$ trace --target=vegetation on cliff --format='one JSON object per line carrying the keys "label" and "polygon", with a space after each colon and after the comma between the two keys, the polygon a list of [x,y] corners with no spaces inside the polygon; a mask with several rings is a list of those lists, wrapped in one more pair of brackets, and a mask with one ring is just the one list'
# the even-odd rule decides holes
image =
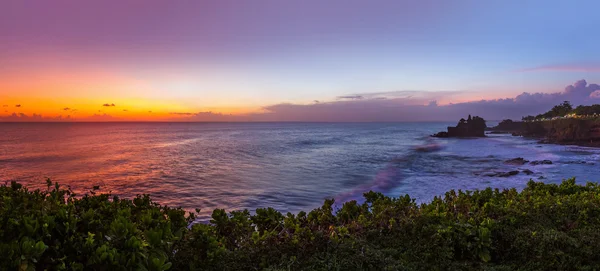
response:
{"label": "vegetation on cliff", "polygon": [[540,114],[536,116],[527,116],[522,118],[523,122],[524,121],[547,120],[562,117],[568,116],[591,117],[596,117],[600,112],[600,104],[596,104],[588,106],[580,105],[574,108],[569,101],[564,101],[563,103],[555,106],[550,110],[544,113]]}
{"label": "vegetation on cliff", "polygon": [[566,101],[561,104],[555,106],[547,112],[536,116],[532,116],[522,117],[523,122],[508,120],[504,120],[496,126],[489,129],[495,132],[509,132],[515,135],[543,138],[543,142],[548,143],[571,144],[590,146],[600,146],[600,119],[597,114],[600,114],[600,105],[580,106],[573,108],[570,102]]}
{"label": "vegetation on cliff", "polygon": [[580,187],[572,178],[559,185],[530,182],[523,191],[490,189],[470,192],[450,191],[426,204],[417,204],[408,196],[392,198],[373,192],[364,193],[364,203],[349,201],[334,211],[334,200],[326,200],[323,206],[308,213],[282,214],[270,208],[257,209],[255,215],[245,210],[228,213],[219,209],[213,211],[211,223],[188,225],[196,218],[180,209],[157,205],[146,195],[127,200],[107,195],[88,195],[77,198],[69,191],[53,184],[48,191],[30,191],[15,182],[0,188],[0,270],[132,270],[348,270],[431,270],[450,269],[473,270],[503,270],[524,269],[535,270],[600,269],[600,258],[596,256],[600,248],[600,186],[592,183]]}

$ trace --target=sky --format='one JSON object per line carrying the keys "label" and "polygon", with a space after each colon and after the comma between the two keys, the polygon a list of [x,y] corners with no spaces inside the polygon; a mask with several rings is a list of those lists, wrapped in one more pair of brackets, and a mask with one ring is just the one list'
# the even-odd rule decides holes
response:
{"label": "sky", "polygon": [[600,2],[593,0],[552,1],[544,0],[497,1],[455,0],[386,1],[320,0],[286,1],[272,0],[160,1],[156,0],[102,1],[54,0],[50,1],[0,0],[0,121],[419,121],[450,120],[468,114],[477,114],[489,119],[516,118],[545,111],[563,99],[572,99],[575,104],[596,103],[596,83],[600,83],[599,18],[593,11],[600,9]]}

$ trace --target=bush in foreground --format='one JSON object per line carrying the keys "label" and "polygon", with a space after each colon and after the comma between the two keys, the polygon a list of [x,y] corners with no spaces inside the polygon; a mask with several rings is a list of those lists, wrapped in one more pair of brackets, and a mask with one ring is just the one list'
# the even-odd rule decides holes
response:
{"label": "bush in foreground", "polygon": [[270,208],[256,210],[255,214],[245,211],[226,212],[218,209],[213,212],[211,223],[188,226],[195,218],[194,214],[156,204],[146,195],[127,200],[107,195],[86,195],[78,199],[68,190],[63,190],[57,185],[47,191],[30,191],[16,183],[0,187],[0,269],[5,270],[253,270],[508,270],[518,269],[539,270],[594,270],[600,267],[600,187],[592,182],[580,187],[572,178],[559,185],[530,182],[523,191],[490,189],[470,192],[450,191],[443,197],[434,198],[430,203],[418,205],[408,196],[392,198],[373,192],[364,193],[364,203],[348,202],[335,211],[332,200],[326,200],[323,206],[308,213],[284,215]]}

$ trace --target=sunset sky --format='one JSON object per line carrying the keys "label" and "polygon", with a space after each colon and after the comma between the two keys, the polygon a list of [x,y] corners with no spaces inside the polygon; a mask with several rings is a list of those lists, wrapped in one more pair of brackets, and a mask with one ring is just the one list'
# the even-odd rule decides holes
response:
{"label": "sunset sky", "polygon": [[543,109],[562,99],[583,103],[595,103],[600,81],[600,16],[596,15],[600,1],[550,1],[546,0],[494,1],[437,0],[401,1],[306,0],[302,1],[261,0],[177,1],[61,1],[20,1],[2,0],[0,7],[0,121],[63,120],[98,121],[126,120],[247,121],[360,121],[446,120],[464,113],[490,114],[489,118],[518,117]]}

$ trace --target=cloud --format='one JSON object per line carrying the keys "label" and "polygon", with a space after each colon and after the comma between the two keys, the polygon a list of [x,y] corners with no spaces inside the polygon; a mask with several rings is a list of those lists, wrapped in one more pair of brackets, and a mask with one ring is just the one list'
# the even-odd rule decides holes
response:
{"label": "cloud", "polygon": [[3,105],[3,107],[8,107],[10,105]]}
{"label": "cloud", "polygon": [[600,64],[598,63],[594,64],[590,63],[578,64],[566,64],[544,65],[535,67],[516,70],[518,72],[538,72],[551,71],[574,72],[600,72]]}
{"label": "cloud", "polygon": [[16,104],[18,105],[16,105],[14,106],[18,108],[22,106],[20,104]]}
{"label": "cloud", "polygon": [[[551,93],[541,92],[524,92],[512,98],[485,100],[446,104],[439,101],[448,101],[453,96],[459,95],[463,97],[470,93],[465,91],[397,91],[366,93],[356,93],[337,97],[332,101],[316,101],[306,104],[283,103],[264,106],[261,112],[239,115],[226,114],[211,112],[170,112],[171,117],[166,119],[171,121],[210,122],[278,121],[349,122],[385,122],[408,121],[455,121],[469,114],[481,116],[489,120],[499,120],[507,118],[518,119],[527,115],[534,115],[548,111],[555,105],[567,100],[576,106],[600,103],[600,84],[589,84],[584,80],[580,80],[570,85],[566,86],[563,91]],[[19,121],[31,120],[44,121],[49,119],[36,114],[30,116],[15,113],[9,116],[0,117],[0,120]],[[77,118],[82,121],[115,121],[122,120],[106,114],[99,113],[87,118]],[[150,116],[153,111],[147,111]]]}
{"label": "cloud", "polygon": [[123,109],[123,112],[128,112],[128,110],[127,109]]}
{"label": "cloud", "polygon": [[110,103],[106,103],[101,106],[106,107],[114,107],[117,106],[113,103],[109,104]]}
{"label": "cloud", "polygon": [[595,91],[590,94],[590,98],[592,98],[596,99],[600,98],[600,90],[597,90]]}
{"label": "cloud", "polygon": [[40,114],[33,113],[32,115],[28,115],[23,113],[12,113],[11,115],[5,116],[0,116],[0,121],[5,122],[55,122],[68,121],[72,121],[71,116],[69,115],[64,117],[61,115],[54,117],[45,117]]}
{"label": "cloud", "polygon": [[[204,122],[233,122],[254,121],[249,115],[234,115],[230,114],[214,113],[210,111],[205,112],[189,113],[188,112],[180,113],[169,113],[174,115],[185,116],[183,117],[179,117],[174,121]],[[260,113],[255,115],[256,117],[261,115]]]}
{"label": "cloud", "polygon": [[408,91],[374,93],[374,95],[361,95],[363,99],[338,100],[333,102],[313,104],[277,104],[264,107],[266,113],[249,115],[245,118],[255,121],[327,121],[331,122],[346,121],[384,121],[454,121],[469,114],[481,116],[489,120],[499,120],[507,118],[519,119],[523,116],[539,114],[547,111],[555,105],[567,100],[575,105],[600,103],[600,84],[589,84],[584,80],[580,80],[566,87],[563,92],[549,93],[533,93],[525,92],[513,98],[476,101],[439,105],[435,96],[442,97],[462,93],[457,91],[451,92],[437,92],[423,93]]}
{"label": "cloud", "polygon": [[71,109],[72,108],[66,107],[62,109],[65,111],[70,111]]}
{"label": "cloud", "polygon": [[359,95],[348,95],[346,96],[340,96],[336,97],[339,99],[343,99],[358,100],[363,99],[363,96]]}
{"label": "cloud", "polygon": [[434,100],[436,101],[443,100],[451,100],[454,96],[467,94],[467,91],[454,90],[434,91],[412,90],[399,90],[397,91],[374,92],[364,93],[359,93],[350,95],[338,96],[337,100],[391,100],[402,101],[403,104],[424,105],[429,103]]}

